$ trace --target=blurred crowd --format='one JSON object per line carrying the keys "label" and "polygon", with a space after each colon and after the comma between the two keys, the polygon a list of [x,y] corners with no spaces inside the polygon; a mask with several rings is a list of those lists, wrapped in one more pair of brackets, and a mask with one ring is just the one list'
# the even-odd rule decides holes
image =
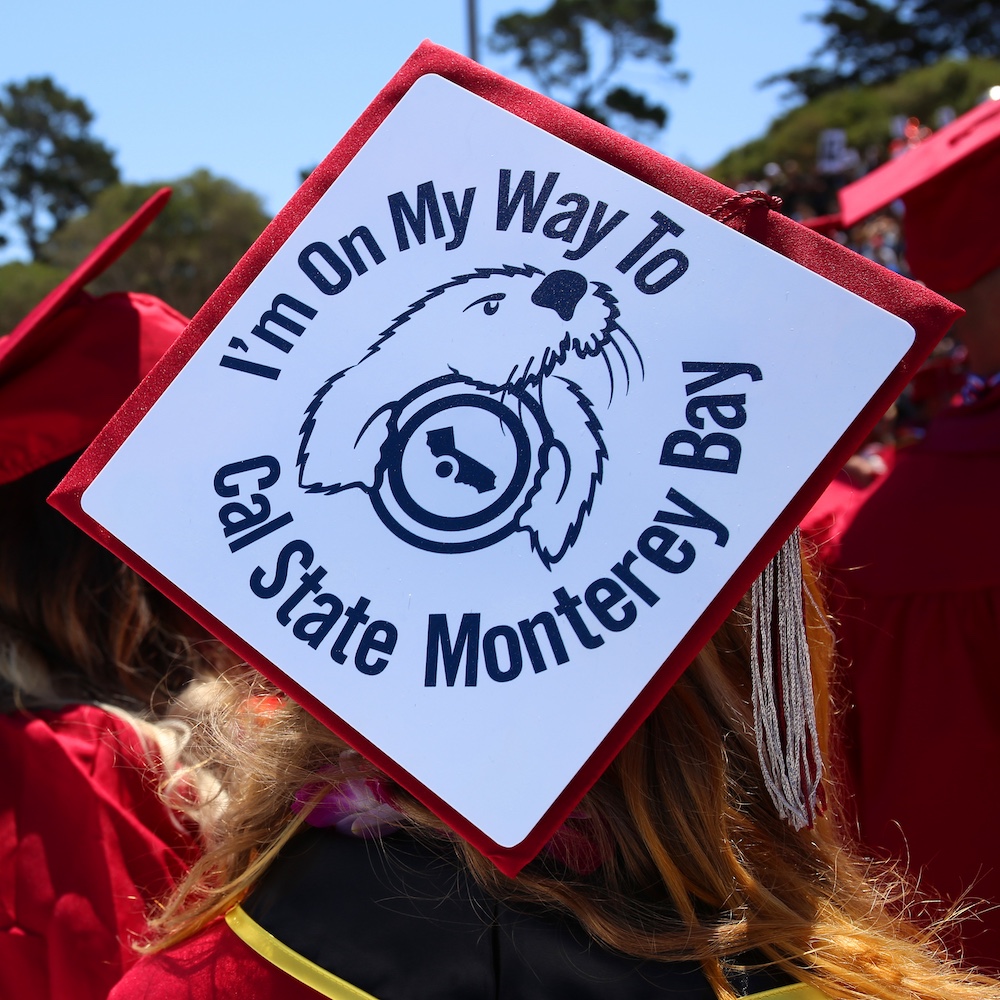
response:
{"label": "blurred crowd", "polygon": [[[746,177],[735,185],[737,191],[759,190],[781,199],[781,212],[895,273],[911,278],[903,221],[907,209],[899,197],[849,227],[842,224],[838,192],[889,161],[911,152],[936,131],[915,117],[893,119],[884,144],[859,151],[847,146],[844,130],[832,129],[819,136],[816,161],[805,165],[796,160],[766,163],[759,177]],[[897,401],[872,432],[871,438],[847,470],[858,485],[866,485],[887,469],[886,450],[911,444],[922,438],[929,421],[950,404],[965,383],[966,347],[946,334]],[[941,108],[934,119],[938,129],[955,119],[951,108]]]}

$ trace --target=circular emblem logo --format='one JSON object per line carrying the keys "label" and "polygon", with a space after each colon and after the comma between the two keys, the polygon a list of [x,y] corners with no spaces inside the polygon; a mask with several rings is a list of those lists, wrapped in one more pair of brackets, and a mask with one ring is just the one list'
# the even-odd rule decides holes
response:
{"label": "circular emblem logo", "polygon": [[462,379],[450,377],[422,385],[403,398],[392,430],[382,449],[380,487],[369,496],[382,522],[398,537],[417,547],[437,552],[465,552],[491,545],[516,529],[519,516],[528,508],[538,479],[540,449],[553,438],[537,403],[525,394],[485,392]]}

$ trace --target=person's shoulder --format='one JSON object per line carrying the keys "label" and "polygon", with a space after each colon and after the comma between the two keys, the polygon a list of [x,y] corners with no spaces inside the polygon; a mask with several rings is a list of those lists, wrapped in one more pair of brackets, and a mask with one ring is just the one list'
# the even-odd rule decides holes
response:
{"label": "person's shoulder", "polygon": [[[14,772],[0,790],[0,809],[13,810],[21,817],[33,816],[54,844],[61,837],[72,837],[85,823],[115,827],[119,839],[141,850],[142,857],[158,857],[174,878],[180,871],[180,858],[187,857],[195,847],[190,833],[178,824],[157,794],[163,763],[157,746],[126,713],[85,704],[0,714],[0,756],[15,763]],[[59,817],[74,815],[75,823],[63,824]],[[47,788],[49,796],[38,796],[38,788]]]}
{"label": "person's shoulder", "polygon": [[19,742],[33,752],[61,758],[73,763],[83,772],[91,775],[117,767],[143,767],[147,762],[146,745],[136,725],[131,722],[127,715],[89,704],[77,704],[56,708],[13,712],[0,716],[0,725],[4,734],[3,739]]}
{"label": "person's shoulder", "polygon": [[979,456],[1000,459],[1000,383],[972,402],[952,405],[937,415],[928,426],[920,449],[930,454],[944,453],[962,457]]}
{"label": "person's shoulder", "polygon": [[841,533],[835,558],[827,562],[840,572],[850,590],[867,595],[958,594],[1000,587],[1000,533],[996,532],[996,498],[1000,483],[1000,407],[975,412],[971,407],[958,407],[935,418],[922,441],[899,451],[895,465],[880,484],[857,508]]}
{"label": "person's shoulder", "polygon": [[831,482],[800,524],[802,536],[809,546],[814,559],[827,567],[838,564],[842,539],[860,510],[885,484],[895,464],[895,449],[885,449],[879,456],[879,463],[870,462],[862,475],[856,467],[846,466]]}
{"label": "person's shoulder", "polygon": [[[139,740],[126,719],[88,705],[0,714],[0,756],[6,767],[0,786],[0,854],[6,861],[0,868],[0,925],[9,931],[1,950],[6,960],[0,972],[0,996],[28,995],[10,990],[12,970],[30,963],[39,976],[69,976],[81,995],[103,995],[132,957],[127,943],[145,929],[145,909],[182,875],[191,839],[176,827],[155,794],[155,782],[139,764]],[[119,766],[126,755],[136,766]]]}
{"label": "person's shoulder", "polygon": [[108,1000],[160,1000],[163,996],[175,1000],[248,1000],[315,1000],[315,992],[261,957],[232,932],[224,920],[220,919],[192,937],[161,952],[143,957],[122,979],[110,994]]}

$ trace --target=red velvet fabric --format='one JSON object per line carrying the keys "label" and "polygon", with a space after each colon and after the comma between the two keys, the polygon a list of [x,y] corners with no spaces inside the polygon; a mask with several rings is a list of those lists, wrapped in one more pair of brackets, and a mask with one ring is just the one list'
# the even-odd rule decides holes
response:
{"label": "red velvet fabric", "polygon": [[4,772],[0,785],[0,997],[30,1000],[100,1000],[136,958],[129,942],[144,929],[147,904],[164,894],[182,873],[195,848],[189,836],[177,829],[156,797],[135,731],[124,721],[95,707],[78,706],[56,711],[0,715],[0,757]]}
{"label": "red velvet fabric", "polygon": [[[851,704],[847,722],[848,759],[862,837],[869,846],[910,862],[913,873],[922,873],[922,885],[952,900],[969,888],[973,897],[986,899],[996,908],[965,928],[966,956],[1000,970],[1000,853],[996,848],[1000,814],[1000,542],[997,517],[1000,494],[1000,389],[977,405],[948,410],[933,421],[923,442],[899,452],[892,472],[861,496],[825,498],[805,523],[809,531],[825,530],[820,552],[828,568],[839,642]],[[831,509],[838,524],[830,526]]]}
{"label": "red velvet fabric", "polygon": [[932,288],[945,294],[966,289],[1000,265],[1000,195],[1000,138],[993,144],[953,169],[918,188],[905,197],[904,233],[906,240],[906,257],[912,274]]}
{"label": "red velvet fabric", "polygon": [[141,959],[111,992],[107,1000],[250,1000],[316,1000],[316,992],[262,959],[220,920],[196,936],[164,952]]}
{"label": "red velvet fabric", "polygon": [[37,331],[39,340],[51,340],[43,353],[3,352],[4,342],[0,341],[0,484],[11,481],[85,448],[188,323],[185,317],[154,296],[137,293],[114,293],[96,298],[80,291]]}

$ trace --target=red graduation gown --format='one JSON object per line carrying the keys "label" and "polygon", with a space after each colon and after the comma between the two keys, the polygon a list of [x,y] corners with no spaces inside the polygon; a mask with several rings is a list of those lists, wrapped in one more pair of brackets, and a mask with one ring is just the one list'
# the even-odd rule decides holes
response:
{"label": "red graduation gown", "polygon": [[[974,405],[949,409],[933,420],[922,443],[900,451],[891,472],[866,491],[826,496],[803,524],[807,537],[820,529],[821,556],[826,566],[851,705],[848,716],[847,752],[862,837],[870,846],[908,861],[914,874],[921,873],[922,885],[952,900],[971,887],[972,895],[1000,907],[1000,624],[1000,388]],[[966,957],[1000,969],[1000,909],[965,927]],[[838,524],[831,532],[831,507]]]}
{"label": "red graduation gown", "polygon": [[247,1000],[317,1000],[319,994],[310,987],[259,956],[220,919],[195,937],[161,953],[142,959],[112,992],[108,1000]]}
{"label": "red graduation gown", "polygon": [[144,930],[146,905],[163,894],[183,871],[194,845],[188,836],[176,828],[158,800],[135,731],[124,721],[93,706],[75,706],[63,709],[0,715],[0,974],[0,997],[39,1000],[101,1000],[136,958],[129,941]]}

